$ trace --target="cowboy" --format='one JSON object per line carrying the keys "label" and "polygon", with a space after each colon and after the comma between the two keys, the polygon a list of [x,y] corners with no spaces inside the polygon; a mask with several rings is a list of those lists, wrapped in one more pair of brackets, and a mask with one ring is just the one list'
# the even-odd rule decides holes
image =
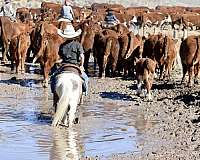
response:
{"label": "cowboy", "polygon": [[3,13],[3,16],[11,17],[9,18],[13,21],[17,20],[15,18],[15,11],[14,11],[10,0],[4,0],[4,5],[1,7],[0,14]]}
{"label": "cowboy", "polygon": [[113,13],[113,10],[109,8],[105,11],[107,12],[104,20],[104,27],[107,27],[105,28],[109,27],[108,28],[116,25],[119,23],[120,23],[120,22]]}
{"label": "cowboy", "polygon": [[73,10],[71,6],[71,2],[69,0],[65,0],[64,3],[64,4],[61,10],[61,19],[58,20],[61,21],[65,21],[65,19],[70,20],[68,21],[73,21],[74,15],[74,14]]}
{"label": "cowboy", "polygon": [[[63,30],[58,29],[58,34],[63,37],[68,39],[60,46],[60,48],[59,53],[62,60],[60,69],[63,66],[69,65],[73,65],[78,66],[81,72],[81,77],[82,77],[84,81],[83,86],[83,92],[84,92],[86,96],[88,92],[88,83],[89,79],[84,70],[83,63],[84,65],[84,51],[82,46],[77,40],[81,34],[81,29],[80,29],[76,31],[71,23],[67,23],[67,24],[66,28],[62,31]],[[59,69],[58,70],[59,72]]]}

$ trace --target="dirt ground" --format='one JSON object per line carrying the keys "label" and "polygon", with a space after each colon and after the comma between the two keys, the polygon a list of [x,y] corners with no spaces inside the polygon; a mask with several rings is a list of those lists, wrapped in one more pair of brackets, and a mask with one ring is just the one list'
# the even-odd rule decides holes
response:
{"label": "dirt ground", "polygon": [[90,93],[88,98],[91,100],[114,101],[118,103],[121,103],[130,107],[131,112],[131,107],[136,106],[145,114],[145,119],[153,121],[157,121],[158,123],[152,127],[151,124],[147,124],[145,129],[143,131],[143,136],[146,138],[143,144],[137,144],[142,150],[142,152],[138,154],[136,153],[127,153],[119,155],[114,155],[108,158],[113,160],[132,159],[153,159],[151,160],[160,159],[168,159],[195,160],[200,159],[200,146],[199,141],[200,127],[199,129],[200,121],[200,85],[195,85],[191,88],[186,87],[186,84],[180,84],[181,76],[181,70],[173,71],[173,77],[171,81],[167,83],[161,81],[155,80],[152,91],[154,97],[152,102],[149,102],[144,98],[136,96],[135,92],[136,86],[136,82],[132,80],[124,80],[120,78],[116,78],[112,79],[108,78],[104,79],[90,78]]}
{"label": "dirt ground", "polygon": [[[97,102],[105,101],[127,106],[129,112],[133,112],[132,108],[138,107],[136,108],[145,115],[145,119],[151,121],[156,121],[157,123],[153,125],[151,123],[145,125],[145,128],[142,128],[142,134],[145,140],[136,146],[142,150],[141,152],[135,153],[114,154],[105,159],[116,160],[149,159],[155,160],[156,159],[176,159],[195,160],[200,159],[200,146],[199,142],[200,138],[199,136],[200,132],[200,85],[195,85],[191,88],[186,87],[186,84],[180,84],[181,76],[181,70],[174,70],[172,80],[167,83],[161,81],[155,80],[152,91],[153,97],[153,101],[149,102],[143,97],[138,97],[136,94],[136,81],[132,79],[114,78],[110,78],[100,79],[96,77],[90,77],[90,82],[89,84],[90,88],[88,97],[84,97],[84,101]],[[5,79],[4,75],[10,72],[9,68],[0,66],[0,71],[1,81],[0,86],[2,90],[6,87],[8,87],[7,83],[3,83],[2,79]],[[16,85],[12,85],[12,91],[16,91]],[[25,78],[30,75],[26,74],[21,76],[21,78]],[[102,159],[97,157],[95,158],[84,158],[87,159]],[[35,79],[34,75],[31,79]],[[24,88],[28,93],[28,89]],[[9,76],[13,78],[13,75]]]}

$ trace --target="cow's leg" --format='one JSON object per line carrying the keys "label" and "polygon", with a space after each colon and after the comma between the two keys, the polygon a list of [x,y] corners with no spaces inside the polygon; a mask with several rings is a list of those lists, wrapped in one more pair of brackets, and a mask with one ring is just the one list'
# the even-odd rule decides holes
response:
{"label": "cow's leg", "polygon": [[160,65],[159,67],[160,73],[159,80],[162,80],[163,79],[163,75],[164,65]]}
{"label": "cow's leg", "polygon": [[151,91],[152,86],[153,82],[153,78],[151,77],[150,76],[146,82],[147,95],[146,96],[148,100],[152,100]]}
{"label": "cow's leg", "polygon": [[127,61],[124,65],[124,75],[122,76],[126,76],[124,77],[128,76],[128,63]]}
{"label": "cow's leg", "polygon": [[15,61],[16,69],[16,73],[19,73],[20,71],[20,61],[19,57],[15,57]]}
{"label": "cow's leg", "polygon": [[189,69],[189,78],[188,85],[190,88],[193,84],[193,80],[192,82],[193,79],[194,73],[194,66],[191,66]]}
{"label": "cow's leg", "polygon": [[142,75],[138,75],[137,86],[136,94],[139,96],[141,95],[142,91]]}
{"label": "cow's leg", "polygon": [[167,77],[168,82],[169,81],[171,77],[171,73],[173,62],[171,61],[169,61],[165,66],[164,81]]}
{"label": "cow's leg", "polygon": [[200,63],[199,63],[195,65],[195,78],[194,82],[195,84],[199,84],[200,72]]}
{"label": "cow's leg", "polygon": [[48,87],[48,80],[51,67],[50,67],[48,62],[44,64],[44,76],[43,87],[46,88]]}
{"label": "cow's leg", "polygon": [[97,60],[97,55],[96,57],[97,51],[94,47],[93,49],[93,53],[94,63],[94,71],[96,71],[96,67],[98,63]]}
{"label": "cow's leg", "polygon": [[185,77],[188,70],[188,69],[186,64],[182,64],[183,74],[182,81],[181,79],[181,84],[185,81]]}
{"label": "cow's leg", "polygon": [[88,67],[90,55],[90,51],[88,51],[84,53],[85,57],[84,62],[84,68],[87,75],[88,73]]}
{"label": "cow's leg", "polygon": [[25,59],[26,58],[22,57],[21,62],[21,73],[25,73]]}
{"label": "cow's leg", "polygon": [[102,77],[103,69],[103,62],[98,61],[99,71],[99,77]]}
{"label": "cow's leg", "polygon": [[100,57],[96,57],[97,62],[99,69],[99,78],[102,77],[102,70],[103,62],[103,58],[99,56]]}
{"label": "cow's leg", "polygon": [[[11,65],[11,71],[14,71],[14,60],[15,58],[14,57],[15,53],[13,48],[12,47],[11,45],[10,47],[10,51]],[[3,51],[2,52],[3,54]]]}
{"label": "cow's leg", "polygon": [[8,61],[7,56],[7,55],[9,48],[9,44],[5,43],[3,44],[4,46],[4,51],[2,53],[2,63],[4,63]]}
{"label": "cow's leg", "polygon": [[114,59],[112,61],[112,71],[111,76],[116,76],[116,70],[118,58],[118,56],[114,57]]}
{"label": "cow's leg", "polygon": [[108,55],[104,55],[103,61],[102,74],[102,78],[105,78],[105,72],[108,60]]}
{"label": "cow's leg", "polygon": [[25,66],[26,56],[28,49],[25,49],[24,52],[22,52],[21,58],[22,56],[21,63],[21,72],[24,73],[25,73]]}

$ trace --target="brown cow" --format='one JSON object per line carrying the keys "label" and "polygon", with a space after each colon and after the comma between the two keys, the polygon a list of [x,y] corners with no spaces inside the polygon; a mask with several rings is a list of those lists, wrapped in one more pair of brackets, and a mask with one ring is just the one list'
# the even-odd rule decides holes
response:
{"label": "brown cow", "polygon": [[123,5],[119,4],[115,4],[103,3],[93,3],[91,6],[92,11],[106,10],[106,9],[110,8],[115,11],[119,12],[124,10],[125,9]]}
{"label": "brown cow", "polygon": [[119,51],[120,48],[118,39],[115,37],[108,35],[104,36],[102,32],[101,32],[95,36],[95,39],[94,46],[97,52],[96,54],[98,66],[99,66],[99,77],[104,78],[105,78],[106,74],[108,75],[109,73],[110,68],[111,70],[111,76],[114,76],[116,69],[118,59]]}
{"label": "brown cow", "polygon": [[137,93],[140,97],[140,95],[142,91],[141,89],[142,85],[142,81],[144,84],[144,86],[147,91],[147,98],[148,100],[152,100],[151,94],[151,90],[150,92],[153,83],[155,70],[156,66],[156,62],[149,58],[141,58],[136,61],[136,68],[137,84]]}
{"label": "brown cow", "polygon": [[[88,22],[90,23],[83,23],[83,30],[81,38],[81,43],[85,52],[84,55],[85,55],[84,66],[86,73],[88,73],[88,65],[91,52],[93,52],[94,55],[94,53],[93,48],[95,35],[101,30],[101,27],[97,24],[91,21]],[[96,61],[95,62],[96,64]]]}
{"label": "brown cow", "polygon": [[1,35],[2,33],[1,40],[3,44],[3,50],[2,55],[3,57],[2,62],[6,62],[7,60],[6,54],[8,53],[9,43],[13,37],[15,37],[21,34],[22,33],[29,33],[31,32],[33,27],[31,23],[31,25],[27,24],[20,23],[16,22],[12,22],[9,18],[10,17],[5,17],[0,17]]}
{"label": "brown cow", "polygon": [[128,49],[126,54],[123,60],[124,62],[124,76],[131,75],[134,73],[135,66],[136,60],[137,58],[141,58],[142,57],[143,47],[144,42],[143,41],[142,37],[138,35],[133,35],[135,34],[131,33],[129,35],[129,49]]}
{"label": "brown cow", "polygon": [[31,16],[35,23],[36,20],[37,21],[38,18],[41,14],[41,8],[30,8],[29,11]]}
{"label": "brown cow", "polygon": [[200,13],[200,7],[186,7],[186,11],[198,13]]}
{"label": "brown cow", "polygon": [[61,9],[62,5],[60,4],[55,3],[51,2],[42,2],[41,4],[41,8],[43,11],[44,12],[48,12],[46,11],[51,10],[53,12],[55,12],[59,15],[61,13]]}
{"label": "brown cow", "polygon": [[143,26],[150,26],[150,27],[154,25],[158,27],[162,27],[162,25],[166,22],[171,23],[171,19],[170,15],[164,13],[158,12],[157,12],[153,11],[155,12],[143,13],[141,20],[142,19]]}
{"label": "brown cow", "polygon": [[33,54],[36,54],[38,52],[39,48],[39,44],[41,43],[41,39],[45,33],[50,34],[57,34],[57,27],[52,24],[47,23],[49,22],[44,22],[40,21],[42,22],[37,23],[35,28],[34,29],[31,34],[31,48],[33,52]]}
{"label": "brown cow", "polygon": [[27,51],[30,46],[30,37],[29,33],[22,33],[16,37],[14,37],[11,39],[10,46],[11,62],[11,69],[15,68],[13,66],[13,61],[15,61],[16,67],[16,73],[19,73],[21,70],[21,73],[24,73],[25,71],[25,62]]}
{"label": "brown cow", "polygon": [[29,9],[24,7],[20,8],[17,8],[16,13],[16,17],[22,22],[26,21],[26,19],[30,20],[31,18],[31,14],[29,13]]}
{"label": "brown cow", "polygon": [[38,52],[35,56],[33,62],[34,64],[38,58],[40,63],[43,67],[44,81],[44,87],[48,87],[48,83],[49,75],[51,69],[56,62],[60,59],[59,56],[59,50],[60,46],[64,41],[64,39],[60,36],[57,34],[52,34],[44,33],[41,39],[40,44],[40,48]]}
{"label": "brown cow", "polygon": [[[162,79],[168,77],[168,81],[170,79],[172,67],[175,62],[176,57],[176,53],[175,44],[177,41],[175,41],[171,38],[168,36],[162,36],[157,42],[154,49],[155,56],[155,60],[157,61],[160,71],[160,77],[158,78]],[[164,75],[163,77],[163,73],[164,71]]]}
{"label": "brown cow", "polygon": [[173,13],[171,12],[178,13],[184,13],[186,11],[186,7],[182,6],[157,6],[156,5],[155,10],[158,10],[162,12],[163,11],[167,11],[168,13],[170,12]]}
{"label": "brown cow", "polygon": [[176,52],[175,45],[175,41],[171,38],[167,36],[163,36],[162,34],[157,34],[159,35],[152,35],[144,42],[143,55],[144,58],[148,57],[157,62],[158,66],[160,70],[160,74],[159,79],[162,79],[164,70],[165,69],[164,79],[165,78],[168,76],[168,79],[170,79],[170,75],[172,67],[173,64],[176,58]]}
{"label": "brown cow", "polygon": [[195,25],[196,27],[200,28],[200,15],[197,13],[186,13],[188,14],[183,14],[182,17],[182,21],[183,25],[185,28],[189,28],[189,26],[192,30]]}
{"label": "brown cow", "polygon": [[185,79],[186,73],[188,72],[189,74],[189,78],[188,85],[190,88],[193,84],[193,81],[192,81],[194,74],[195,76],[195,82],[198,82],[198,80],[200,72],[199,69],[200,71],[200,36],[189,36],[189,37],[182,41],[180,48],[180,55],[182,64],[183,72],[183,77],[181,83],[183,83]]}

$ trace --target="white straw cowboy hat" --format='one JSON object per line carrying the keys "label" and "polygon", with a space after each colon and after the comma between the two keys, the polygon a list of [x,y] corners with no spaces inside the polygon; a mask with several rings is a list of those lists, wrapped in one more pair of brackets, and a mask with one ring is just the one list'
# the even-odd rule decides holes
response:
{"label": "white straw cowboy hat", "polygon": [[10,3],[12,1],[10,0],[4,0],[4,3]]}
{"label": "white straw cowboy hat", "polygon": [[71,23],[71,20],[65,18],[62,18],[58,19],[58,22],[62,21],[66,22]]}
{"label": "white straw cowboy hat", "polygon": [[65,38],[73,38],[77,37],[81,35],[82,30],[80,29],[76,31],[75,30],[72,24],[70,23],[69,22],[66,26],[66,28],[64,30],[58,29],[57,32],[59,35]]}
{"label": "white straw cowboy hat", "polygon": [[67,5],[72,5],[72,1],[70,0],[66,0],[63,2]]}

